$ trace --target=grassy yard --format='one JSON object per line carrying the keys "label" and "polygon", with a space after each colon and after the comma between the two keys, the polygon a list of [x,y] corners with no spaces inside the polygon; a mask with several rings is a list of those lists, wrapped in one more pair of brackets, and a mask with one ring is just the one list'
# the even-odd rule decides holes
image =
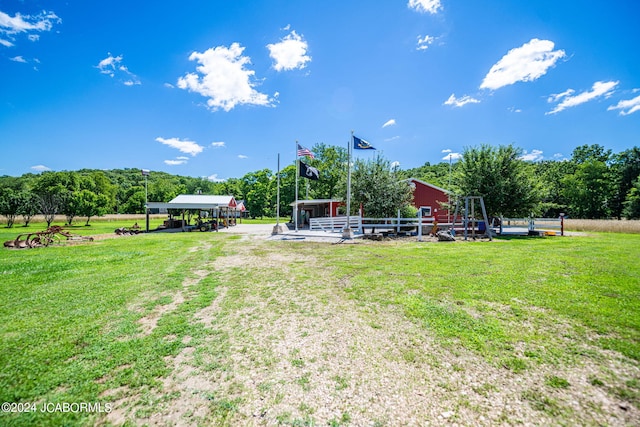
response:
{"label": "grassy yard", "polygon": [[[358,425],[457,424],[468,425],[638,425],[640,413],[640,235],[608,234],[559,238],[517,238],[465,243],[370,242],[345,245],[256,240],[224,233],[181,233],[128,236],[82,244],[25,250],[0,250],[0,367],[0,400],[36,410],[0,413],[1,425]],[[112,233],[114,228],[133,224],[93,221],[91,227],[77,226],[80,234]],[[101,405],[88,410],[54,405],[82,402]],[[7,240],[24,229],[0,229],[0,240]]]}

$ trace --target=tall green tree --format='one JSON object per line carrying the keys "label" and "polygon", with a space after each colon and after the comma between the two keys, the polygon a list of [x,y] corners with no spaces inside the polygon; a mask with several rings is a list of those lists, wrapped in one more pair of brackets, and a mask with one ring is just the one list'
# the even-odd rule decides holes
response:
{"label": "tall green tree", "polygon": [[71,195],[79,189],[79,175],[74,172],[65,172],[44,172],[35,181],[33,185],[33,191],[37,196],[40,213],[44,215],[48,227],[50,226],[56,214],[61,213],[66,215],[68,222],[71,215],[71,221],[76,214],[71,214],[75,209],[75,205],[69,203],[72,199]]}
{"label": "tall green tree", "polygon": [[534,164],[535,174],[541,185],[541,196],[539,210],[541,216],[557,218],[559,214],[568,212],[569,206],[569,202],[565,193],[565,177],[575,173],[577,165],[569,160],[555,161],[545,160]]}
{"label": "tall green tree", "polygon": [[626,199],[623,205],[624,206],[623,215],[628,219],[640,219],[640,178],[637,178],[632,187],[629,191]]}
{"label": "tall green tree", "polygon": [[[295,200],[295,189],[296,167],[294,163],[281,169],[280,174],[280,216],[289,216],[293,214],[293,209],[291,205]],[[275,188],[274,192],[277,200],[277,176],[275,176],[276,182],[273,184]]]}
{"label": "tall green tree", "polygon": [[38,214],[39,211],[38,206],[38,201],[37,197],[34,193],[29,190],[23,190],[20,194],[21,200],[21,204],[18,212],[23,218],[24,226],[27,227],[34,216]]}
{"label": "tall green tree", "polygon": [[242,192],[245,196],[245,205],[251,217],[263,217],[266,215],[273,215],[274,209],[274,195],[275,185],[272,172],[268,169],[263,169],[258,171],[248,173],[241,178],[242,184]]}
{"label": "tall green tree", "polygon": [[612,157],[611,151],[598,144],[580,146],[573,150],[571,161],[575,166],[575,172],[563,178],[563,193],[569,205],[569,214],[575,217],[596,219],[610,217],[612,213],[611,207],[615,194],[615,187],[610,164]]}
{"label": "tall green tree", "polygon": [[634,147],[612,156],[611,172],[613,176],[614,184],[614,193],[611,202],[612,215],[618,218],[622,217],[625,206],[625,202],[629,196],[632,188],[640,175],[640,147]]}
{"label": "tall green tree", "polygon": [[597,161],[601,162],[606,163],[610,161],[612,156],[612,151],[606,148],[599,144],[593,144],[589,145],[585,144],[577,147],[573,150],[572,155],[572,161],[577,164],[584,163],[590,161]]}
{"label": "tall green tree", "polygon": [[132,214],[140,213],[144,213],[145,199],[145,192],[144,187],[131,187],[127,192],[123,198],[123,203],[119,207],[119,213]]}
{"label": "tall green tree", "polygon": [[353,168],[351,180],[351,203],[353,211],[357,211],[359,205],[362,205],[366,216],[379,218],[395,216],[398,210],[406,208],[412,201],[413,193],[407,182],[399,177],[396,171],[392,169],[390,161],[378,155],[372,160],[356,160]]}
{"label": "tall green tree", "polygon": [[344,193],[343,183],[347,172],[347,151],[345,147],[330,146],[323,143],[320,143],[313,146],[312,151],[316,157],[308,162],[312,166],[317,168],[320,172],[320,179],[316,181],[312,181],[310,184],[314,191],[313,194],[314,198],[331,199],[336,198]]}
{"label": "tall green tree", "polygon": [[611,215],[611,210],[609,204],[613,194],[613,183],[611,179],[608,166],[603,162],[595,159],[591,159],[578,164],[575,173],[571,175],[567,175],[563,180],[564,194],[568,201],[569,205],[569,212],[573,217],[595,219],[606,218]]}
{"label": "tall green tree", "polygon": [[104,194],[97,194],[89,190],[80,190],[77,196],[79,206],[78,215],[87,217],[86,226],[89,226],[89,224],[91,217],[103,215],[107,212],[110,201],[108,196]]}
{"label": "tall green tree", "polygon": [[533,168],[521,159],[522,150],[510,145],[501,145],[497,147],[486,145],[482,145],[478,147],[465,148],[454,178],[462,196],[482,196],[489,216],[528,216],[537,209],[540,198],[540,187],[533,174]]}
{"label": "tall green tree", "polygon": [[12,228],[14,224],[16,216],[19,214],[19,210],[21,206],[23,201],[21,197],[20,192],[16,191],[11,188],[4,188],[0,190],[0,215],[4,215],[7,219],[7,228]]}

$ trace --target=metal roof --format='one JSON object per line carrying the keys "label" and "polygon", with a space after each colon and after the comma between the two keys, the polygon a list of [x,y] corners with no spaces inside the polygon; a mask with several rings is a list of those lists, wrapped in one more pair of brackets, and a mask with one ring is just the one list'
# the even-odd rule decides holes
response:
{"label": "metal roof", "polygon": [[179,195],[172,200],[168,203],[175,204],[180,204],[184,203],[189,204],[216,204],[220,206],[225,206],[234,207],[236,204],[235,200],[233,196],[215,195]]}
{"label": "metal roof", "polygon": [[[298,205],[316,205],[332,203],[338,203],[343,201],[339,199],[310,199],[308,200],[298,200]],[[295,202],[291,202],[289,206],[295,206],[297,202],[293,201]]]}
{"label": "metal roof", "polygon": [[224,208],[228,208],[235,209],[237,205],[233,196],[209,195],[180,195],[168,202],[148,202],[148,208],[181,209],[200,209],[204,210]]}

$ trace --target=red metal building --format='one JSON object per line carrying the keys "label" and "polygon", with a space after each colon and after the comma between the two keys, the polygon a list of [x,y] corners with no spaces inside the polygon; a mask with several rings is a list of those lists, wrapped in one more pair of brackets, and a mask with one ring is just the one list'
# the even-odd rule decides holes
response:
{"label": "red metal building", "polygon": [[421,209],[423,218],[435,218],[437,222],[442,223],[449,222],[449,213],[446,208],[441,206],[442,203],[446,204],[449,200],[449,191],[415,178],[409,178],[407,181],[413,189],[414,198],[413,199],[413,204],[417,209]]}

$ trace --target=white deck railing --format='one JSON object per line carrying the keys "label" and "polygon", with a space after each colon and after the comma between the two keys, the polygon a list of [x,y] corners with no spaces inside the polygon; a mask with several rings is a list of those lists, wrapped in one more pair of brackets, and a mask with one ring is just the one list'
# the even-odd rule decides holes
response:
{"label": "white deck railing", "polygon": [[[338,216],[336,217],[310,218],[309,224],[310,226],[310,230],[314,230],[335,232],[340,231],[346,228],[347,222],[347,216]],[[358,215],[349,217],[349,222],[350,228],[359,230],[361,226],[361,219]]]}

